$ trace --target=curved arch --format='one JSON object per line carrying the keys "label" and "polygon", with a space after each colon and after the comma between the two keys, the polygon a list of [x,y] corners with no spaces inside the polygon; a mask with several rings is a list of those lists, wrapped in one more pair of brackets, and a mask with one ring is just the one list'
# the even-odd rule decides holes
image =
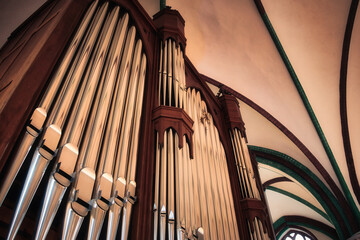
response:
{"label": "curved arch", "polygon": [[256,156],[256,160],[261,163],[274,167],[288,174],[293,177],[301,184],[310,191],[313,196],[318,199],[319,202],[325,210],[335,227],[341,239],[352,234],[352,230],[350,225],[349,218],[350,216],[345,214],[343,210],[339,205],[339,202],[321,180],[313,173],[299,162],[289,156],[273,150],[254,146],[248,146]]}
{"label": "curved arch", "polygon": [[342,133],[344,150],[349,174],[352,187],[359,204],[360,202],[360,188],[356,172],[354,165],[354,161],[351,147],[349,131],[347,115],[347,93],[346,89],[347,85],[347,73],[349,54],[351,39],[352,32],[357,9],[359,0],[353,0],[350,7],[346,28],[344,36],[342,54],[341,61],[339,90],[340,94],[340,107],[341,129]]}
{"label": "curved arch", "polygon": [[[290,234],[294,232],[295,233],[300,233],[301,235],[305,234],[310,236],[312,239],[317,240],[318,240],[317,238],[312,232],[305,228],[300,226],[289,225],[288,227],[288,231]],[[281,240],[286,240],[286,237],[285,236],[289,234],[287,232],[284,237],[281,238]]]}
{"label": "curved arch", "polygon": [[274,178],[269,180],[262,184],[264,189],[268,188],[271,184],[275,184],[275,183],[288,181],[292,182],[293,181],[286,177],[277,177],[279,178]]}
{"label": "curved arch", "polygon": [[334,156],[329,144],[313,110],[311,105],[301,84],[296,74],[278,37],[270,21],[262,4],[261,0],[254,0],[255,3],[263,20],[265,25],[267,28],[270,35],[273,40],[276,47],[288,71],[301,98],[311,120],[314,126],[325,151],[335,173],[340,183],[341,187],[344,192],[346,199],[347,199],[352,210],[356,215],[357,219],[360,219],[360,213],[356,206],[355,202],[352,196],[348,187],[341,171]]}
{"label": "curved arch", "polygon": [[320,232],[328,236],[333,239],[338,239],[338,237],[335,229],[323,223],[316,220],[301,216],[292,215],[290,216],[284,216],[278,219],[274,224],[274,229],[276,237],[279,238],[284,232],[290,228],[296,228],[299,226],[310,228]]}
{"label": "curved arch", "polygon": [[218,87],[220,87],[232,94],[246,104],[252,108],[268,120],[273,124],[291,140],[303,153],[310,161],[315,167],[328,184],[338,200],[340,205],[345,212],[348,216],[352,216],[353,213],[345,198],[343,194],[339,188],[326,170],[319,161],[305,145],[288,129],[278,120],[270,114],[270,113],[245,96],[236,91],[231,88],[224,85],[202,74],[203,79],[208,82]]}
{"label": "curved arch", "polygon": [[316,212],[323,217],[329,221],[331,221],[326,213],[309,202],[298,196],[292,193],[282,189],[276,187],[270,186],[268,186],[267,189],[282,194],[295,200],[303,204]]}

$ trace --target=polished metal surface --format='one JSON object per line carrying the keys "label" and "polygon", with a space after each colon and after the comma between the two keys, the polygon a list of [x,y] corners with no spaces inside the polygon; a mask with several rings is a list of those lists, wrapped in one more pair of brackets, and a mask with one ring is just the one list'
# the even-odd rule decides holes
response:
{"label": "polished metal surface", "polygon": [[97,201],[94,201],[90,215],[89,228],[87,238],[88,240],[92,240],[99,239],[104,220],[105,219],[106,211],[97,205]]}
{"label": "polished metal surface", "polygon": [[108,222],[106,239],[108,240],[112,240],[116,238],[117,230],[118,232],[118,227],[120,219],[120,215],[124,205],[120,206],[119,205],[115,203],[111,205],[109,212]]}
{"label": "polished metal surface", "polygon": [[168,134],[166,130],[164,133],[164,145],[161,150],[160,172],[160,183],[159,200],[160,198],[159,205],[159,210],[160,210],[159,214],[160,228],[159,237],[160,235],[160,240],[165,240],[166,236],[166,228],[167,206],[167,187],[166,189],[167,183],[167,158],[168,138]]}
{"label": "polished metal surface", "polygon": [[75,240],[79,231],[84,218],[84,217],[78,214],[72,209],[71,204],[73,203],[69,202],[68,201],[66,208],[66,212],[61,240]]}
{"label": "polished metal surface", "polygon": [[[167,181],[167,189],[168,211],[168,215],[167,219],[168,229],[168,239],[174,239],[175,237],[175,196],[174,175],[175,177],[174,170],[174,137],[173,130],[169,128],[168,135],[168,145],[167,166],[168,164],[167,173],[168,178]],[[178,147],[177,145],[176,148]]]}
{"label": "polished metal surface", "polygon": [[[37,229],[35,235],[35,239],[45,239],[67,188],[72,185],[65,215],[62,239],[76,239],[83,220],[91,209],[88,239],[98,239],[108,209],[110,209],[107,239],[115,239],[119,223],[121,222],[121,239],[127,239],[129,231],[132,209],[136,201],[136,185],[135,178],[137,162],[139,135],[147,62],[143,49],[142,42],[138,37],[134,26],[128,27],[130,21],[129,15],[116,6],[106,2],[97,7],[98,2],[94,1],[89,8],[49,85],[39,107],[34,112],[23,139],[14,169],[4,189],[4,194],[0,193],[0,197],[4,198],[33,143],[40,134],[46,120],[46,131],[41,135],[42,139],[34,155],[7,239],[13,239],[22,221],[45,171],[50,161],[56,156],[56,161],[48,181]],[[48,110],[52,104],[52,109],[47,120]]]}
{"label": "polished metal surface", "polygon": [[45,239],[50,227],[53,220],[54,219],[61,202],[61,200],[63,197],[66,190],[66,187],[58,183],[52,175],[49,180],[48,183],[45,196],[43,205],[39,220],[38,225],[36,232],[35,237],[36,240]]}
{"label": "polished metal surface", "polygon": [[172,99],[173,84],[172,73],[173,66],[172,65],[172,41],[173,40],[169,39],[167,45],[167,87],[167,98],[168,104],[166,105],[173,106]]}
{"label": "polished metal surface", "polygon": [[61,135],[61,131],[59,127],[55,125],[50,125],[47,129],[44,134],[43,141],[40,145],[35,151],[21,194],[14,215],[8,235],[8,239],[14,239],[16,234],[25,215],[27,210],[44,174],[47,166],[52,159],[55,153]]}
{"label": "polished metal surface", "polygon": [[96,0],[91,5],[86,13],[65,54],[63,59],[54,75],[53,75],[49,85],[40,103],[38,108],[35,109],[26,128],[23,138],[9,170],[2,185],[0,193],[0,207],[16,176],[32,145],[42,130],[44,124],[50,107],[62,83],[67,70],[78,48],[87,27],[95,11],[98,1]]}
{"label": "polished metal surface", "polygon": [[154,201],[153,209],[154,221],[154,232],[153,239],[156,240],[159,226],[158,224],[159,220],[159,191],[160,185],[159,187],[160,177],[160,162],[162,150],[160,149],[162,149],[159,143],[159,133],[156,133],[156,143],[155,148],[156,146],[155,167],[155,172]]}

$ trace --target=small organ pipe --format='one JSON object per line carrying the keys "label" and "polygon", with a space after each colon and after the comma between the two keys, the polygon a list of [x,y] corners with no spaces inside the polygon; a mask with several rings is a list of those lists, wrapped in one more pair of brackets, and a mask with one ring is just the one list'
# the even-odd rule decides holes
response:
{"label": "small organ pipe", "polygon": [[172,45],[172,54],[173,58],[172,65],[173,72],[174,90],[174,105],[175,107],[179,107],[179,85],[177,64],[178,58],[177,53],[175,40],[174,42],[173,40]]}
{"label": "small organ pipe", "polygon": [[166,178],[167,172],[167,160],[166,162],[167,156],[167,147],[168,149],[167,142],[168,135],[166,130],[164,133],[164,145],[162,149],[161,155],[160,170],[160,205],[159,203],[160,209],[160,230],[159,234],[160,236],[160,240],[165,240],[166,236],[166,219],[167,211],[166,186],[167,182],[166,184],[167,176]]}
{"label": "small organ pipe", "polygon": [[167,66],[168,62],[167,57],[168,57],[167,48],[167,41],[164,42],[163,59],[163,64],[162,81],[162,105],[164,105],[166,104],[167,94]]}
{"label": "small organ pipe", "polygon": [[159,73],[158,91],[158,105],[161,105],[162,97],[161,91],[162,83],[162,78],[163,62],[163,50],[162,45],[163,47],[163,43],[161,40],[160,45],[160,57],[159,70],[158,75]]}
{"label": "small organ pipe", "polygon": [[158,227],[159,215],[159,194],[160,170],[160,163],[162,151],[162,148],[159,143],[159,133],[156,133],[156,146],[155,173],[155,177],[154,204],[153,208],[154,216],[154,234],[153,239],[156,240],[157,238]]}
{"label": "small organ pipe", "polygon": [[170,39],[168,40],[167,49],[167,82],[168,82],[167,86],[168,91],[167,92],[167,96],[168,104],[166,105],[173,106],[172,99],[173,95],[172,97],[173,78],[172,67],[172,40]]}
{"label": "small organ pipe", "polygon": [[167,161],[168,161],[167,165],[168,167],[167,172],[168,178],[167,182],[167,186],[168,212],[168,239],[174,239],[175,227],[174,228],[175,222],[175,206],[174,193],[175,195],[174,188],[174,137],[173,130],[169,128],[168,135],[168,154]]}

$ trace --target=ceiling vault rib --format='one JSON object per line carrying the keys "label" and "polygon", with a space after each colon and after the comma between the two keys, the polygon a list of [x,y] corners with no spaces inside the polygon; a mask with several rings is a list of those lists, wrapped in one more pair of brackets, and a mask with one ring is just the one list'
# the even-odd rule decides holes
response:
{"label": "ceiling vault rib", "polygon": [[330,222],[332,222],[331,221],[327,214],[323,211],[312,204],[304,199],[292,193],[282,189],[272,186],[268,186],[267,189],[281,194],[291,198],[303,204],[316,212]]}
{"label": "ceiling vault rib", "polygon": [[360,203],[360,188],[359,183],[357,178],[357,174],[354,165],[354,161],[352,153],[349,131],[347,115],[347,93],[346,89],[347,83],[347,73],[349,53],[354,22],[358,6],[359,0],[352,0],[348,16],[346,28],[344,36],[342,52],[340,74],[340,82],[339,86],[340,98],[340,108],[341,126],[345,155],[349,174],[352,187],[357,199],[358,203]]}
{"label": "ceiling vault rib", "polygon": [[[208,82],[214,85],[227,91],[232,94],[246,104],[252,108],[268,120],[273,124],[289,138],[304,154],[308,158],[328,184],[333,192],[340,203],[345,203],[346,201],[344,196],[329,174],[319,161],[301,141],[277,119],[264,109],[243,95],[229,87],[226,86],[220,83],[215,80],[205,76],[206,75],[202,75],[203,79]],[[346,214],[351,214],[351,210],[348,204],[344,204],[343,207]]]}
{"label": "ceiling vault rib", "polygon": [[270,185],[280,182],[288,181],[292,182],[292,180],[291,180],[286,177],[276,177],[278,178],[274,178],[267,181],[263,183],[263,189],[265,189],[269,187]]}
{"label": "ceiling vault rib", "polygon": [[249,146],[249,149],[255,154],[257,162],[276,168],[285,173],[290,175],[306,188],[319,202],[326,212],[338,233],[340,239],[344,239],[352,235],[353,233],[355,217],[352,213],[344,213],[344,205],[349,203],[345,203],[339,202],[331,192],[319,178],[306,167],[299,162],[287,155],[273,150],[256,146]]}
{"label": "ceiling vault rib", "polygon": [[337,235],[335,229],[323,223],[316,220],[301,216],[293,215],[287,215],[289,216],[284,216],[278,219],[274,224],[274,228],[277,239],[288,229],[294,226],[296,227],[301,226],[313,229],[323,233],[332,239],[337,239]]}
{"label": "ceiling vault rib", "polygon": [[341,186],[346,198],[347,199],[352,210],[356,214],[357,222],[360,222],[360,213],[358,209],[347,185],[339,167],[324,134],[309,101],[303,88],[287,56],[285,51],[282,46],[280,41],[270,21],[262,4],[261,0],[254,0],[255,3],[266,27],[289,73],[302,100],[310,118],[317,132],[323,146],[332,166]]}

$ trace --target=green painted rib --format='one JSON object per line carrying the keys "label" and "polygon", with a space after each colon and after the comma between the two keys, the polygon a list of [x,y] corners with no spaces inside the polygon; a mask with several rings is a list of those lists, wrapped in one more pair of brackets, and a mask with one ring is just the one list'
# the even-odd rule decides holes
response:
{"label": "green painted rib", "polygon": [[[250,145],[247,147],[251,150],[267,153],[271,155],[277,156],[290,163],[303,171],[317,183],[324,191],[334,205],[337,209],[349,233],[352,234],[351,228],[348,219],[339,205],[336,198],[322,181],[309,169],[296,160],[287,155],[277,151],[270,149]],[[257,156],[256,159],[259,162],[271,166],[280,170],[290,175],[310,191],[313,195],[319,202],[325,210],[334,226],[340,238],[343,239],[344,235],[336,218],[329,207],[324,201],[319,193],[301,176],[296,173],[290,169],[282,165],[262,157]]]}
{"label": "green painted rib", "polygon": [[[331,221],[329,221],[333,224],[340,239],[345,239],[345,236],[339,224],[339,223],[329,207],[322,198],[320,194],[318,194],[316,190],[300,176],[291,170],[284,166],[280,164],[274,162],[265,158],[260,157],[256,157],[256,160],[260,163],[273,167],[282,171],[288,174],[294,178],[312,193],[312,194],[319,202],[325,210],[329,217]],[[349,223],[348,222],[345,217],[345,219],[340,219],[346,221],[347,221],[346,226],[348,227]],[[343,215],[342,218],[344,218]]]}
{"label": "green painted rib", "polygon": [[315,206],[309,202],[298,196],[292,193],[276,187],[270,186],[269,185],[266,189],[277,192],[284,195],[289,197],[305,205],[316,212],[320,215],[326,219],[330,222],[332,222],[331,221],[325,212],[324,212],[320,209]]}
{"label": "green painted rib", "polygon": [[166,9],[166,0],[160,0],[160,10],[164,9],[165,7]]}
{"label": "green painted rib", "polygon": [[264,14],[260,14],[265,24],[276,47],[290,75],[302,100],[320,139],[336,175],[344,192],[346,198],[349,202],[350,206],[356,215],[359,222],[360,220],[360,213],[357,207],[346,183],[339,167],[324,134],[309,101],[301,84],[297,76],[277,35],[267,15],[264,10]]}
{"label": "green painted rib", "polygon": [[288,226],[295,225],[305,227],[318,231],[326,235],[330,238],[333,239],[337,239],[336,236],[335,236],[330,233],[311,224],[300,222],[286,222],[286,220],[282,217],[281,217],[273,224],[274,228],[275,229],[285,222],[286,226],[280,231],[279,232],[276,237],[278,239],[280,239],[280,236],[286,231],[291,228]]}
{"label": "green painted rib", "polygon": [[[291,157],[283,153],[270,149],[257,146],[248,145],[248,149],[256,151],[265,153],[279,157],[295,166],[303,171],[310,177],[321,187],[337,209],[343,220],[350,234],[353,234],[350,225],[349,221],[345,214],[343,210],[338,203],[338,201],[331,191],[328,188],[312,171],[298,161]],[[320,202],[320,198],[317,198],[314,194],[314,192],[317,194],[316,190],[312,188],[312,187],[301,175],[299,179],[293,177],[298,176],[295,172],[283,166],[283,167],[297,175],[293,176],[286,171],[285,172],[296,179],[308,189],[319,201],[329,216],[330,212],[323,206],[328,205],[324,202]],[[271,162],[273,164],[277,164],[269,160],[266,160]],[[310,191],[310,188],[314,191],[315,192]],[[311,188],[305,186],[307,185]],[[259,157],[255,158],[258,159]]]}

